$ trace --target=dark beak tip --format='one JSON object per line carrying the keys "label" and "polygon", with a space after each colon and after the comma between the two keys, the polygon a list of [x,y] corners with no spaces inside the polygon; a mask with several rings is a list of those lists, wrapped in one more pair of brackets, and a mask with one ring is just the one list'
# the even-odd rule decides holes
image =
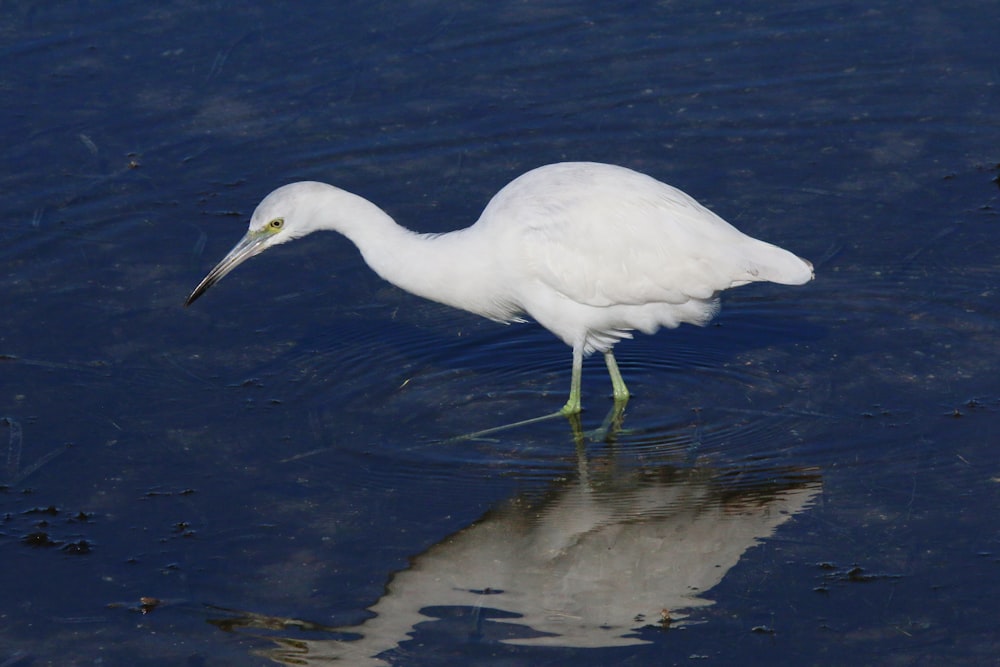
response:
{"label": "dark beak tip", "polygon": [[185,307],[191,306],[201,295],[207,290],[201,286],[196,289],[185,299],[184,304]]}
{"label": "dark beak tip", "polygon": [[237,243],[223,259],[206,275],[185,300],[184,305],[186,307],[192,304],[238,265],[247,259],[262,251],[265,247],[264,243],[267,239],[258,234],[248,232],[241,241]]}

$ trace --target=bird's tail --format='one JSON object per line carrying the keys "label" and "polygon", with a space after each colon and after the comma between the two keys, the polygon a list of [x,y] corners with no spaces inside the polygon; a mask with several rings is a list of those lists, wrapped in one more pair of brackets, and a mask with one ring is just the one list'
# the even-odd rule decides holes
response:
{"label": "bird's tail", "polygon": [[811,281],[814,277],[814,271],[812,263],[778,246],[755,239],[753,246],[747,254],[748,261],[747,272],[750,277],[746,282],[765,281],[788,285],[799,285]]}

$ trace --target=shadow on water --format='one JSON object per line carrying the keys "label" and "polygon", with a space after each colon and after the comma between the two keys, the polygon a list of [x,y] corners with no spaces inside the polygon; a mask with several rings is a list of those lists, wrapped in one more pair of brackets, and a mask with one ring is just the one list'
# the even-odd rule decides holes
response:
{"label": "shadow on water", "polygon": [[577,471],[532,492],[519,494],[501,503],[467,527],[447,537],[412,559],[407,568],[391,576],[384,595],[368,609],[372,617],[353,627],[326,627],[313,622],[231,609],[218,609],[211,622],[226,631],[237,631],[274,642],[275,647],[258,652],[278,663],[317,665],[343,660],[353,665],[387,665],[400,653],[410,660],[445,649],[453,660],[484,645],[578,648],[612,648],[646,644],[653,640],[639,632],[644,628],[677,629],[699,621],[698,610],[714,603],[707,596],[747,551],[813,502],[821,490],[821,476],[816,470],[783,468],[728,470],[681,461],[638,464],[612,452],[590,458],[579,448]]}

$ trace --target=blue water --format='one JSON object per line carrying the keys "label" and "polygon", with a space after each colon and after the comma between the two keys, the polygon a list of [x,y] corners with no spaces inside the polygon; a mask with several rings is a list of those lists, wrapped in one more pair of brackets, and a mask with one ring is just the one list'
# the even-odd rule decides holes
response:
{"label": "blue water", "polygon": [[[3,218],[0,238],[0,664],[282,664],[504,665],[765,664],[992,664],[998,653],[998,347],[1000,75],[993,47],[1000,9],[988,4],[761,3],[737,10],[723,3],[351,3],[296,5],[59,2],[4,7],[0,19]],[[577,438],[566,420],[548,421],[466,442],[449,438],[559,409],[568,391],[570,350],[536,325],[501,326],[418,299],[379,281],[347,241],[330,233],[281,247],[247,263],[187,310],[182,300],[241,235],[255,204],[278,184],[307,178],[328,181],[370,198],[412,229],[435,232],[469,225],[497,189],[533,166],[561,160],[596,160],[628,165],[682,188],[744,230],[813,260],[818,278],[802,289],[760,284],[726,292],[717,322],[623,342],[615,351],[633,396],[621,426],[606,443]],[[583,429],[599,426],[611,397],[602,362],[585,365]]]}

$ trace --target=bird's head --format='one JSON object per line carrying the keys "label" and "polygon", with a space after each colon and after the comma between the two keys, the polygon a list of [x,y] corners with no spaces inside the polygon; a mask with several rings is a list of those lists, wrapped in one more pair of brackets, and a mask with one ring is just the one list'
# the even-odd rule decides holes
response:
{"label": "bird's head", "polygon": [[319,192],[334,189],[326,184],[311,182],[297,182],[278,188],[265,197],[256,208],[251,218],[248,231],[243,237],[229,252],[204,278],[185,301],[185,305],[190,305],[206,291],[244,261],[274,246],[303,236],[315,230],[315,208]]}

